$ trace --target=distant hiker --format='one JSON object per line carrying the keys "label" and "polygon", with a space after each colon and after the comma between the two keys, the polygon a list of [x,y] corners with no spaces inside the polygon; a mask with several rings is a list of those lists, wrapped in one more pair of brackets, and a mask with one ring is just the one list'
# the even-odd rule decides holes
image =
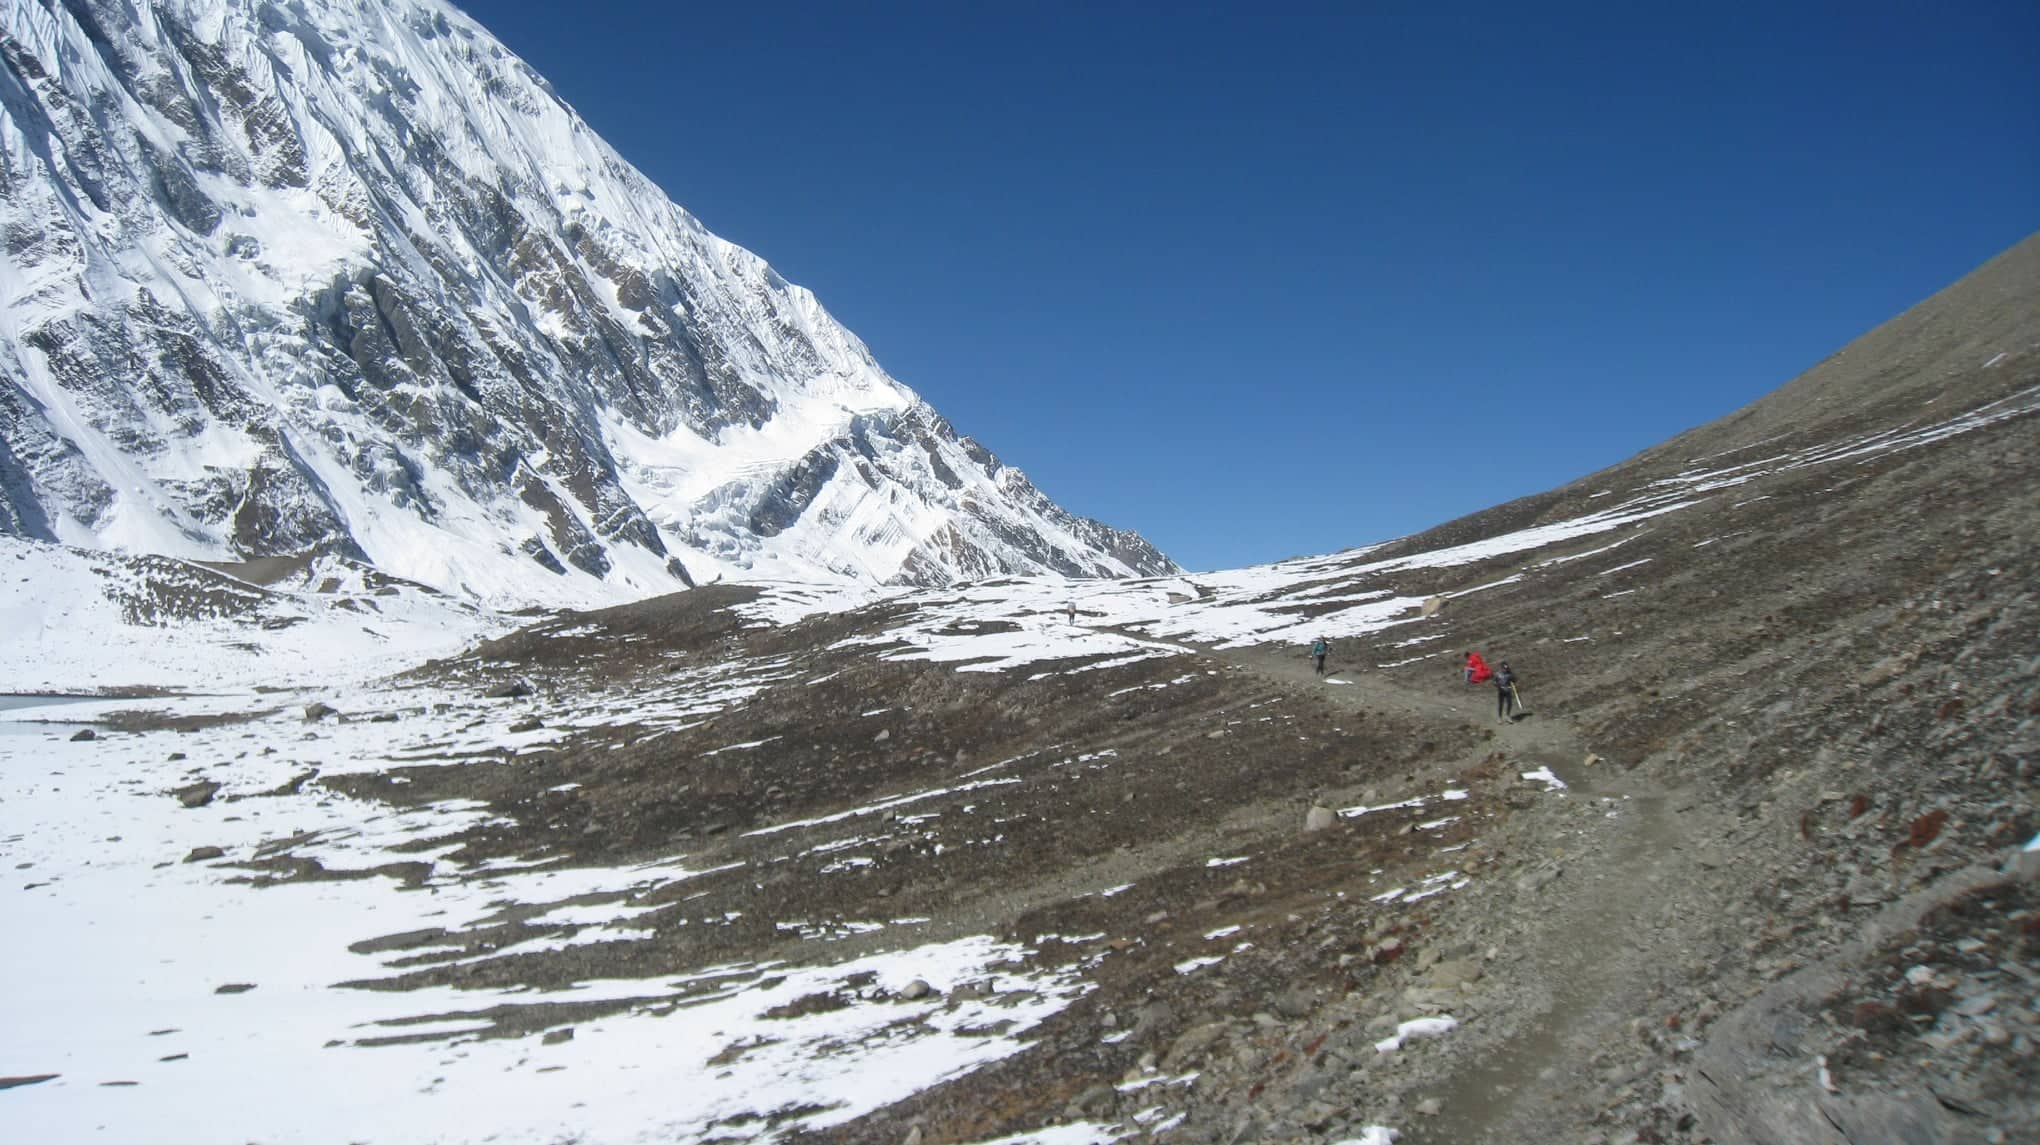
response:
{"label": "distant hiker", "polygon": [[1498,719],[1504,722],[1511,722],[1512,711],[1518,706],[1516,692],[1516,678],[1508,663],[1503,661],[1493,675],[1493,680],[1497,689],[1498,699]]}
{"label": "distant hiker", "polygon": [[1469,685],[1486,682],[1492,677],[1493,673],[1482,657],[1476,652],[1468,650],[1465,654],[1465,682]]}
{"label": "distant hiker", "polygon": [[1074,626],[1076,622],[1076,610],[1073,599],[1066,603],[1066,613],[1068,623]]}
{"label": "distant hiker", "polygon": [[1322,677],[1325,673],[1325,663],[1330,647],[1328,640],[1321,636],[1310,646],[1310,655],[1313,660],[1315,674]]}

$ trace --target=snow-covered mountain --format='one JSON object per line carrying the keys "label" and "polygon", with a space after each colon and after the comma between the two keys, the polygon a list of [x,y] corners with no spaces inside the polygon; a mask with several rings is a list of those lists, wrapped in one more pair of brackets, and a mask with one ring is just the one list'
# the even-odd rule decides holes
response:
{"label": "snow-covered mountain", "polygon": [[227,560],[319,550],[368,561],[394,575],[487,598],[567,601],[640,596],[720,574],[932,583],[1018,571],[1111,576],[1173,571],[1174,565],[1139,536],[1069,514],[885,373],[858,339],[757,257],[711,234],[612,150],[534,72],[461,12],[428,0],[0,0],[0,531],[79,546]]}

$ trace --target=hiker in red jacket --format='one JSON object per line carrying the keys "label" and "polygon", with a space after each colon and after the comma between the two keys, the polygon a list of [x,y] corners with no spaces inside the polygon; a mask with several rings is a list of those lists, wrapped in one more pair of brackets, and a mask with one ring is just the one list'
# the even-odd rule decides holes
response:
{"label": "hiker in red jacket", "polygon": [[1465,654],[1465,680],[1468,685],[1486,682],[1492,675],[1490,668],[1478,653],[1468,650]]}

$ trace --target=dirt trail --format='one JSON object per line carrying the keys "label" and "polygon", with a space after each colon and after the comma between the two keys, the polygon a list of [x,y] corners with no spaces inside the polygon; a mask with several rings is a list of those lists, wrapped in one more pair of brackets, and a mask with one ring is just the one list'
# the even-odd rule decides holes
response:
{"label": "dirt trail", "polygon": [[1586,767],[1587,749],[1569,720],[1537,710],[1503,727],[1495,714],[1492,687],[1466,687],[1464,697],[1416,690],[1370,668],[1332,672],[1320,680],[1301,651],[1205,649],[1207,653],[1293,687],[1310,688],[1339,709],[1397,712],[1442,724],[1497,729],[1477,751],[1505,750],[1520,771],[1544,763],[1568,784],[1576,813],[1591,817],[1595,831],[1553,831],[1533,860],[1555,862],[1560,874],[1538,893],[1538,910],[1511,912],[1520,929],[1508,935],[1496,979],[1511,980],[1509,1011],[1495,1022],[1511,1031],[1462,1064],[1430,1092],[1440,1100],[1441,1114],[1404,1125],[1411,1145],[1575,1139],[1595,1114],[1593,1083],[1627,1080],[1593,1073],[1594,1055],[1626,1037],[1633,1017],[1662,1025],[1666,1015],[1637,1013],[1658,979],[1680,956],[1664,926],[1675,909],[1676,884],[1687,875],[1680,822],[1667,808],[1675,793],[1651,789],[1612,764]]}

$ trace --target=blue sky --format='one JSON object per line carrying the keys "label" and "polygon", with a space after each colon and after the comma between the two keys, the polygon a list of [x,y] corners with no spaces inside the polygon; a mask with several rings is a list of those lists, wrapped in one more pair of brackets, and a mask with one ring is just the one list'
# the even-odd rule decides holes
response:
{"label": "blue sky", "polygon": [[593,1],[568,16],[551,0],[473,0],[464,7],[541,72],[613,145],[712,230],[761,254],[861,336],[888,370],[1073,511],[1138,530],[1190,568],[1228,567],[1382,540],[1574,479],[1755,399],[2040,226],[2040,3],[1782,3],[1748,5],[1396,3],[1274,4],[999,3],[703,5]]}

